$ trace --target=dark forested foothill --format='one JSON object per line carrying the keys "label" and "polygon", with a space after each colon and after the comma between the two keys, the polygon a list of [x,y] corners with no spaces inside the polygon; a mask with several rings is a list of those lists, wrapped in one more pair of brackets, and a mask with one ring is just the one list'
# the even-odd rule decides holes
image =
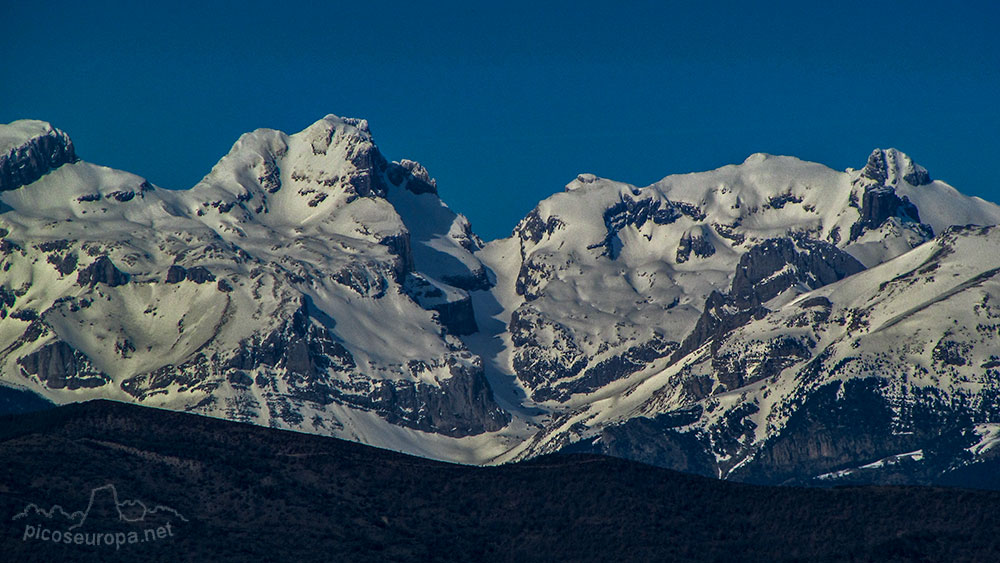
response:
{"label": "dark forested foothill", "polygon": [[[819,489],[765,487],[724,482],[596,455],[554,455],[515,464],[486,468],[446,464],[339,440],[106,401],[94,401],[28,414],[0,417],[0,513],[6,530],[0,540],[4,560],[17,561],[863,561],[994,561],[1000,559],[1000,492],[937,488],[870,487]],[[114,484],[120,502],[129,499],[167,506],[185,519],[160,511],[154,524],[172,523],[171,536],[111,549],[25,540],[22,522],[11,518],[31,503],[46,509],[58,503],[69,511],[85,509],[92,490],[104,493]],[[106,508],[115,504],[106,495],[93,497]]]}

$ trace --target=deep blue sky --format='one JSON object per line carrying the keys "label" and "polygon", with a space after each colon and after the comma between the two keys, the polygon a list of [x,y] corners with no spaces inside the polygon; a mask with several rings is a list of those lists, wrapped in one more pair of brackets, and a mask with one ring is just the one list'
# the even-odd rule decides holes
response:
{"label": "deep blue sky", "polygon": [[739,161],[754,152],[790,154],[838,168],[861,167],[872,148],[895,146],[963,192],[1000,202],[1000,40],[996,31],[1000,13],[994,2],[872,2],[720,3],[587,3],[502,2],[486,7],[470,1],[419,6],[412,2],[207,2],[150,7],[143,2],[4,2],[0,12],[0,123],[26,117],[47,120],[71,134],[83,159],[137,173],[166,188],[187,188],[197,182],[244,131],[266,126],[294,133],[328,113],[369,119],[377,143],[389,159],[418,159],[437,178],[442,199],[471,219],[475,230],[487,239],[503,236],[538,202],[584,171],[644,186],[670,173],[704,170]]}

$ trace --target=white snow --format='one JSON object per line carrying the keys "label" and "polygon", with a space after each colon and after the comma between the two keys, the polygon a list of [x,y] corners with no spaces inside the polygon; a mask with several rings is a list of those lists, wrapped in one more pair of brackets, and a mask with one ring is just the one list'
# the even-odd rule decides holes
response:
{"label": "white snow", "polygon": [[34,138],[52,133],[56,130],[49,124],[44,121],[25,119],[14,121],[5,125],[0,123],[0,157],[7,155],[9,152],[22,146]]}
{"label": "white snow", "polygon": [[994,423],[977,424],[974,428],[976,433],[980,438],[978,442],[967,449],[971,453],[976,456],[979,456],[1000,444],[1000,424]]}

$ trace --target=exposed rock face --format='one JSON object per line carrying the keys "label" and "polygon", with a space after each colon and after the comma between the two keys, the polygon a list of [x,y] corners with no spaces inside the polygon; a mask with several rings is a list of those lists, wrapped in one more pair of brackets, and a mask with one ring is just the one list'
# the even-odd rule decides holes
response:
{"label": "exposed rock face", "polygon": [[567,387],[572,385],[569,381],[582,371],[587,363],[587,359],[566,327],[547,318],[536,310],[528,306],[524,306],[515,311],[509,324],[512,342],[518,347],[513,359],[513,365],[518,377],[532,392],[532,398],[539,401],[568,397]]}
{"label": "exposed rock face", "polygon": [[186,279],[198,284],[216,281],[216,277],[206,268],[202,266],[197,266],[186,270],[185,274]]}
{"label": "exposed rock face", "polygon": [[409,233],[405,231],[396,235],[388,236],[381,239],[378,243],[387,247],[390,253],[400,258],[396,263],[394,269],[395,274],[394,278],[398,283],[402,280],[406,273],[414,270],[414,262]]}
{"label": "exposed rock face", "polygon": [[714,340],[717,345],[725,335],[737,328],[746,324],[752,320],[761,318],[767,314],[768,310],[760,303],[737,305],[735,299],[727,295],[714,290],[706,301],[704,310],[692,332],[685,339],[680,347],[674,355],[674,360],[678,360],[710,340]]}
{"label": "exposed rock face", "polygon": [[[218,386],[212,379],[213,374],[221,373],[235,387],[276,401],[270,408],[273,416],[292,427],[308,423],[297,410],[288,408],[288,401],[324,405],[339,404],[362,410],[375,412],[392,424],[458,437],[498,430],[507,424],[509,416],[494,403],[492,392],[479,364],[471,365],[449,357],[442,366],[433,366],[418,360],[411,361],[406,370],[415,377],[436,367],[444,367],[451,377],[435,385],[405,379],[396,381],[372,380],[359,375],[355,358],[328,327],[335,322],[316,309],[309,298],[303,298],[294,313],[275,330],[246,339],[228,358],[210,357],[201,354],[182,365],[172,365],[133,377],[122,383],[122,388],[138,400],[146,400],[170,389],[194,391]],[[252,419],[252,413],[264,405],[248,403],[230,413],[235,419]]]}
{"label": "exposed rock face", "polygon": [[[867,229],[876,229],[885,223],[888,219],[895,217],[905,222],[920,223],[919,212],[906,196],[900,197],[891,189],[880,187],[864,190],[861,211],[861,218],[851,228],[851,240],[855,240]],[[933,236],[932,228],[925,226],[928,230],[928,237]]]}
{"label": "exposed rock face", "polygon": [[[978,409],[968,405],[947,405],[944,396],[932,389],[914,397],[904,417],[900,418],[892,396],[891,386],[886,379],[871,378],[826,384],[810,395],[790,419],[782,434],[767,441],[753,463],[740,473],[740,478],[751,482],[790,483],[809,482],[801,477],[807,475],[815,476],[840,468],[852,468],[907,452],[914,452],[930,444],[947,449],[947,440],[939,439],[950,436],[966,446],[974,444],[974,440],[962,441],[961,429],[969,427],[969,422],[997,417],[1000,402],[992,401]],[[952,456],[961,452],[947,452]]]}
{"label": "exposed rock face", "polygon": [[70,241],[62,239],[60,240],[49,241],[36,245],[37,249],[47,254],[46,261],[54,266],[59,273],[64,276],[73,272],[76,268],[78,257],[75,251],[70,249],[73,245]]}
{"label": "exposed rock face", "polygon": [[165,283],[179,283],[185,280],[187,275],[187,271],[184,267],[177,265],[172,265],[168,270],[167,275],[165,279]]}
{"label": "exposed rock face", "polygon": [[557,230],[565,225],[557,216],[552,215],[544,220],[541,217],[540,211],[536,208],[520,221],[513,231],[512,235],[518,238],[522,244],[522,253],[525,242],[538,243],[546,236],[550,236]]}
{"label": "exposed rock face", "polygon": [[[415,272],[407,275],[403,288],[405,293],[423,309],[435,312],[437,321],[452,335],[468,335],[478,331],[471,297],[467,292],[450,289],[447,293],[440,287],[431,282],[424,275]],[[460,286],[452,284],[454,289]]]}
{"label": "exposed rock face", "polygon": [[95,369],[88,358],[80,352],[62,341],[58,341],[47,345],[32,353],[19,359],[18,363],[21,367],[23,375],[36,377],[52,389],[74,389],[99,387],[111,382],[109,377]]}
{"label": "exposed rock face", "polygon": [[406,381],[393,384],[381,381],[365,401],[359,401],[359,405],[365,405],[380,413],[390,422],[425,431],[436,431],[448,436],[461,437],[499,430],[509,422],[510,416],[494,403],[492,391],[480,367],[470,370],[456,364],[451,364],[452,377],[442,383],[440,387]]}
{"label": "exposed rock face", "polygon": [[63,165],[77,160],[73,143],[67,134],[42,122],[24,120],[14,123],[9,127],[17,127],[24,132],[19,138],[3,139],[0,145],[0,191],[12,190],[36,181],[48,172]]}
{"label": "exposed rock face", "polygon": [[167,272],[167,275],[164,281],[169,284],[178,283],[187,280],[199,284],[217,281],[216,278],[208,269],[203,266],[198,266],[188,269],[178,265],[171,265]]}
{"label": "exposed rock face", "polygon": [[687,232],[682,237],[678,246],[675,259],[678,264],[686,263],[691,257],[692,253],[699,258],[706,258],[715,254],[716,250],[710,241],[708,234],[700,229],[693,232]]}
{"label": "exposed rock face", "polygon": [[871,153],[865,166],[862,171],[861,176],[882,185],[897,185],[899,178],[914,186],[922,186],[930,183],[931,179],[927,170],[916,164],[907,156],[894,149],[876,149]]}
{"label": "exposed rock face", "polygon": [[[820,339],[814,335],[753,341],[752,351],[721,351],[729,333],[760,320],[800,295],[855,275],[927,242],[942,219],[937,210],[921,214],[916,207],[952,197],[949,189],[897,150],[877,150],[864,170],[840,172],[788,157],[754,154],[746,162],[703,173],[674,175],[643,188],[583,174],[535,207],[515,228],[511,238],[485,247],[499,288],[509,288],[502,298],[512,349],[496,366],[500,371],[513,370],[530,401],[573,403],[623,380],[648,378],[660,370],[671,373],[672,399],[703,400],[771,378],[815,356]],[[834,320],[835,305],[819,300],[799,308],[787,322],[798,328]],[[671,365],[696,352],[705,355],[704,372],[672,374]],[[1000,221],[992,209],[976,221]],[[631,353],[642,349],[647,360],[636,360]],[[956,362],[943,350],[938,356]],[[963,211],[954,216],[968,223]]]}
{"label": "exposed rock face", "polygon": [[704,444],[695,434],[679,430],[698,419],[701,412],[697,409],[659,415],[653,418],[638,417],[604,428],[598,439],[576,442],[562,449],[562,453],[596,453],[633,460],[661,467],[665,467],[684,472],[714,477],[714,459],[705,449]]}
{"label": "exposed rock face", "polygon": [[672,204],[663,205],[661,201],[652,198],[636,199],[627,196],[623,196],[618,204],[608,208],[604,213],[604,221],[610,236],[616,233],[627,226],[633,226],[641,229],[647,220],[661,225],[670,224],[677,220],[682,214],[681,210]]}
{"label": "exposed rock face", "polygon": [[99,283],[112,287],[123,285],[129,282],[130,276],[118,269],[107,255],[102,255],[89,265],[78,272],[77,284],[81,286],[86,286],[93,287]]}
{"label": "exposed rock face", "polygon": [[[617,258],[621,245],[618,235],[624,228],[642,229],[647,221],[657,225],[671,225],[684,215],[701,221],[706,216],[696,205],[684,202],[678,202],[648,197],[636,199],[626,194],[622,194],[618,203],[607,208],[602,214],[607,234],[601,244],[591,246],[590,248],[604,247],[603,254],[613,260]],[[693,235],[697,240],[692,242],[690,235],[686,238],[687,250],[678,250],[678,256],[684,255],[678,262],[686,261],[693,247],[697,256],[706,257],[716,252],[713,246],[700,233]],[[640,192],[636,191],[632,194],[639,198]]]}
{"label": "exposed rock face", "polygon": [[14,306],[17,297],[13,291],[4,287],[0,286],[0,317],[6,317],[8,309]]}
{"label": "exposed rock face", "polygon": [[387,269],[383,263],[354,263],[346,266],[331,276],[334,281],[352,290],[361,296],[378,299],[386,295],[390,284],[390,280],[395,280],[398,273],[395,269]]}
{"label": "exposed rock face", "polygon": [[[376,146],[368,139],[360,138],[357,142],[352,143],[348,157],[356,172],[347,180],[358,197],[385,197],[387,193],[387,186],[383,180],[383,176],[389,164]],[[345,119],[344,121],[356,127],[363,134],[369,134],[367,120]]]}
{"label": "exposed rock face", "polygon": [[603,242],[604,254],[612,259],[616,258],[621,245],[617,238],[620,231],[627,227],[642,228],[648,220],[660,225],[670,224],[676,221],[682,214],[681,210],[670,202],[665,205],[658,199],[647,198],[638,200],[623,194],[619,202],[605,210],[603,217],[607,234]]}
{"label": "exposed rock face", "polygon": [[537,401],[557,400],[563,401],[575,394],[589,393],[642,369],[656,359],[668,356],[677,349],[678,343],[659,335],[625,348],[619,353],[608,355],[598,361],[588,358],[567,327],[541,313],[528,304],[514,311],[509,326],[512,342],[516,347],[513,359],[513,366],[518,378],[529,390],[531,398]]}
{"label": "exposed rock face", "polygon": [[[275,374],[269,378],[259,379],[254,384],[267,388],[279,385],[286,386],[290,398],[323,404],[346,403],[362,409],[375,411],[392,423],[427,431],[434,431],[458,437],[496,430],[507,424],[508,416],[493,402],[491,390],[480,369],[468,369],[458,362],[449,362],[448,367],[452,377],[435,386],[409,381],[374,381],[346,384],[329,373],[351,373],[356,366],[354,358],[332,333],[312,316],[316,312],[305,299],[291,319],[279,329],[263,337],[244,342],[239,351],[222,366],[226,370],[236,370],[234,374],[274,367]],[[425,362],[414,361],[407,367],[415,376],[431,368]]]}
{"label": "exposed rock face", "polygon": [[535,300],[543,294],[543,290],[547,282],[551,279],[553,272],[553,268],[543,259],[540,260],[533,257],[523,261],[515,283],[515,290],[517,294],[523,296],[527,302]]}
{"label": "exposed rock face", "polygon": [[467,276],[444,276],[442,281],[454,286],[468,291],[487,290],[491,288],[492,284],[486,272],[485,268],[480,267]]}
{"label": "exposed rock face", "polygon": [[[726,334],[754,319],[763,318],[769,311],[763,304],[798,285],[804,290],[819,288],[864,270],[864,266],[849,254],[829,243],[810,239],[777,238],[765,241],[753,247],[740,258],[728,295],[715,291],[707,299],[704,311],[693,331],[686,339],[675,355],[676,360],[710,340],[715,340],[716,350]],[[771,351],[781,358],[786,347],[779,347]],[[800,355],[800,350],[793,344],[789,353]],[[733,365],[724,369],[725,373],[733,373]]]}
{"label": "exposed rock face", "polygon": [[390,181],[393,185],[403,187],[417,195],[426,193],[437,194],[437,187],[436,180],[432,179],[427,171],[421,164],[407,159],[404,159],[397,163],[395,162],[389,164],[386,174]]}
{"label": "exposed rock face", "polygon": [[291,398],[329,405],[341,393],[337,388],[340,384],[330,373],[349,373],[357,364],[350,353],[321,322],[314,322],[309,300],[303,299],[298,310],[277,329],[265,335],[256,335],[242,342],[238,350],[218,367],[232,379],[241,380],[248,379],[247,372],[263,372],[271,375],[258,377],[256,384],[272,388],[279,379],[286,385]]}
{"label": "exposed rock face", "polygon": [[917,187],[928,184],[932,181],[926,170],[912,162],[909,158],[895,150],[875,150],[870,156],[856,183],[863,188],[859,212],[861,216],[856,223],[851,226],[850,241],[857,240],[865,231],[879,228],[889,220],[893,218],[915,230],[926,240],[934,236],[932,226],[921,223],[919,211],[906,195],[897,195],[897,189],[902,181]]}
{"label": "exposed rock face", "polygon": [[741,257],[733,278],[730,295],[742,303],[766,302],[800,282],[809,289],[816,289],[857,273],[865,269],[859,261],[846,252],[829,243],[805,238],[778,238],[765,241],[753,247]]}
{"label": "exposed rock face", "polygon": [[647,367],[652,361],[668,356],[678,348],[678,343],[668,340],[661,335],[655,335],[652,339],[632,346],[621,353],[591,364],[582,377],[565,386],[563,394],[564,398],[576,393],[585,393],[593,391]]}
{"label": "exposed rock face", "polygon": [[[618,453],[669,467],[758,483],[810,484],[859,483],[930,483],[957,472],[977,476],[977,467],[993,458],[1000,422],[1000,359],[990,345],[997,337],[1000,306],[996,302],[998,265],[980,253],[989,240],[998,240],[997,227],[952,227],[931,243],[893,261],[843,277],[796,299],[797,292],[860,267],[810,240],[773,240],[744,256],[756,258],[761,269],[744,262],[745,272],[733,285],[744,290],[712,296],[703,319],[716,321],[712,344],[687,353],[668,368],[629,388],[621,397],[632,397],[657,380],[663,385],[634,410],[644,417],[619,419],[591,406],[566,415],[552,425],[544,439],[550,448]],[[775,272],[787,272],[790,265],[796,270],[791,294],[774,290]],[[827,255],[812,266],[798,258],[802,254]],[[770,311],[761,305],[763,298],[773,295]],[[739,309],[756,303],[761,309]],[[591,426],[590,420],[609,421]]]}
{"label": "exposed rock face", "polygon": [[717,382],[723,386],[720,390],[731,390],[774,377],[780,374],[784,369],[811,358],[816,342],[809,338],[800,338],[785,336],[769,341],[752,354],[718,351],[712,360],[712,366],[715,371]]}
{"label": "exposed rock face", "polygon": [[450,333],[456,335],[466,335],[474,333],[478,331],[471,298],[467,297],[456,301],[442,303],[431,308],[439,313],[439,322],[447,328]]}

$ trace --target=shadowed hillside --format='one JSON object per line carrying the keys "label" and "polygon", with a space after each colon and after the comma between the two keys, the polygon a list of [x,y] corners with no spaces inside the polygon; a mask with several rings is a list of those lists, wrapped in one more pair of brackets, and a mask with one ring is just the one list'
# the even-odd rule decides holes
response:
{"label": "shadowed hillside", "polygon": [[[339,440],[106,401],[95,401],[34,413],[0,418],[0,509],[4,523],[2,549],[6,560],[281,561],[732,561],[983,561],[1000,559],[1000,492],[893,487],[818,489],[762,487],[718,481],[592,454],[546,456],[522,463],[486,468],[445,464]],[[59,504],[68,512],[86,509],[92,492],[113,484],[118,501],[100,500],[108,511],[89,510],[86,524],[77,529],[138,531],[171,523],[170,536],[117,547],[57,544],[25,537],[25,525],[65,529],[55,518],[12,519],[32,503],[43,509]],[[168,507],[138,523],[115,521],[114,501],[123,514],[136,508],[127,499]]]}

